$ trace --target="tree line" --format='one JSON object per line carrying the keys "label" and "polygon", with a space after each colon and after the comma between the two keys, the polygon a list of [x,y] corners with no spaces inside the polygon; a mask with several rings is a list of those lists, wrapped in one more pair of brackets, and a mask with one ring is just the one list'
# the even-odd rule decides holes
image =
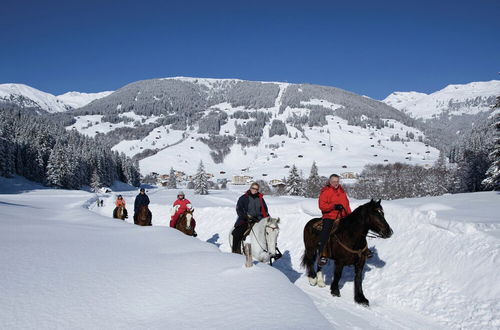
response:
{"label": "tree line", "polygon": [[124,155],[113,151],[97,139],[87,137],[74,130],[68,131],[63,126],[47,117],[34,114],[32,109],[23,109],[11,104],[3,104],[0,109],[0,175],[10,177],[16,174],[36,182],[49,186],[72,189],[78,189],[85,185],[90,186],[96,189],[103,186],[111,186],[116,179],[135,186],[140,185],[140,176],[137,163]]}

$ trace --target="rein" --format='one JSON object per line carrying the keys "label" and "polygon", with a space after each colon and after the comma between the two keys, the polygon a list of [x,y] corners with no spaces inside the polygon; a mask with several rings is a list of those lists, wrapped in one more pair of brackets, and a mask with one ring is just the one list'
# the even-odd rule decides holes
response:
{"label": "rein", "polygon": [[[258,238],[253,229],[253,224],[250,230],[253,234],[256,239],[256,241],[259,246],[265,253],[269,253],[268,249],[267,251],[268,245],[267,239],[265,239],[266,247],[265,249],[260,243]],[[268,225],[266,225],[265,228],[271,228],[273,230],[278,230],[278,227],[272,227]],[[265,233],[266,235],[268,234],[266,233]]]}
{"label": "rein", "polygon": [[368,248],[367,244],[363,249],[355,250],[352,249],[348,247],[341,242],[337,236],[338,235],[334,235],[334,237],[339,245],[346,250],[351,253],[358,255],[358,256],[360,259],[362,255]]}

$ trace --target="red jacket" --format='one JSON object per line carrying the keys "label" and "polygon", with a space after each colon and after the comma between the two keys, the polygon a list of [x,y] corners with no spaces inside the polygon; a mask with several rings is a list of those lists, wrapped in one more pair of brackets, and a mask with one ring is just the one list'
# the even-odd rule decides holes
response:
{"label": "red jacket", "polygon": [[192,203],[189,200],[184,198],[183,200],[177,199],[178,200],[174,201],[173,206],[180,205],[179,209],[177,211],[174,215],[173,218],[175,217],[176,218],[178,217],[187,210],[187,205]]}
{"label": "red jacket", "polygon": [[[334,188],[329,185],[322,188],[319,198],[319,207],[322,212],[322,218],[332,219],[336,219],[340,217],[343,217],[351,213],[349,201],[345,192],[341,186],[339,185],[337,189]],[[339,211],[334,209],[334,204],[341,204],[345,210]]]}

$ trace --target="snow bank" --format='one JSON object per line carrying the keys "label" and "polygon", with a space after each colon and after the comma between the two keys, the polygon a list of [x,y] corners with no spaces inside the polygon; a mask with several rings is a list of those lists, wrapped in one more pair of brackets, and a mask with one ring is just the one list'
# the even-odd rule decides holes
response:
{"label": "snow bank", "polygon": [[[497,215],[500,195],[492,192],[397,200],[382,202],[387,219],[395,233],[389,240],[369,239],[369,245],[376,254],[365,267],[363,287],[371,306],[367,309],[356,305],[353,300],[353,285],[354,269],[346,268],[341,283],[341,298],[330,297],[329,288],[310,287],[299,264],[303,252],[302,231],[307,220],[320,215],[316,200],[297,197],[266,197],[271,215],[281,218],[279,246],[285,256],[274,264],[288,279],[310,296],[318,308],[333,326],[344,328],[397,329],[401,328],[422,329],[455,328],[480,329],[500,327],[500,279],[497,271],[500,267],[500,220]],[[194,206],[200,240],[212,242],[225,252],[229,252],[228,236],[236,217],[235,210],[236,200],[246,187],[229,186],[229,191],[213,191],[207,196],[196,196],[189,190],[183,189]],[[171,204],[175,200],[176,190],[158,189],[149,192],[153,214],[153,224],[157,226],[168,226]],[[113,197],[106,201],[107,208],[98,209],[106,215],[111,215]],[[332,282],[331,262],[326,270],[327,286]],[[131,204],[136,193],[128,192],[125,198]],[[351,204],[355,207],[365,202],[353,200]]]}
{"label": "snow bank", "polygon": [[[292,285],[281,272],[261,263],[247,270],[243,265],[242,256],[223,253],[214,245],[184,235],[177,231],[163,227],[140,227],[89,212],[88,208],[94,207],[96,197],[86,192],[44,189],[33,186],[31,191],[20,194],[0,194],[0,278],[0,329],[25,328],[61,329],[78,328],[218,329],[227,328],[250,329],[323,329],[329,325],[305,294]],[[4,192],[14,181],[0,178],[0,191]]]}

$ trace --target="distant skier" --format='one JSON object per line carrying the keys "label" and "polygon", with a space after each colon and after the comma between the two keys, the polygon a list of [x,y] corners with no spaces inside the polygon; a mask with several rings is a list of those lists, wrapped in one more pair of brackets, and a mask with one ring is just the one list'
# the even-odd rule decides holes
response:
{"label": "distant skier", "polygon": [[104,201],[105,200],[100,200],[100,206],[103,207]]}

